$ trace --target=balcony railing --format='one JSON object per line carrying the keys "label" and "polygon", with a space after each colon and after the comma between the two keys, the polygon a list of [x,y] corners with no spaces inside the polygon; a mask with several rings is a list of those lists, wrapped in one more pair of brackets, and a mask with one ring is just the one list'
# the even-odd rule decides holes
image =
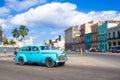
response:
{"label": "balcony railing", "polygon": [[91,43],[98,42],[98,40],[92,40]]}
{"label": "balcony railing", "polygon": [[91,32],[91,34],[97,34],[99,32]]}
{"label": "balcony railing", "polygon": [[120,36],[116,37],[110,38],[107,39],[109,40],[116,39],[120,39]]}

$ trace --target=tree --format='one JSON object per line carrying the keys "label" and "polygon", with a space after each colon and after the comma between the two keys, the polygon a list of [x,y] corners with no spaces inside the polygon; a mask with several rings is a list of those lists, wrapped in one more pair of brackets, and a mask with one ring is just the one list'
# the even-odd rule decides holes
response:
{"label": "tree", "polygon": [[28,28],[25,27],[27,26],[21,25],[20,24],[19,31],[19,32],[22,37],[21,41],[22,40],[23,40],[25,36],[29,35],[28,34],[28,30],[29,32]]}
{"label": "tree", "polygon": [[8,40],[4,41],[3,44],[4,46],[9,45],[9,44]]}
{"label": "tree", "polygon": [[19,31],[17,28],[13,28],[15,29],[12,29],[12,36],[17,40],[18,37],[20,36]]}
{"label": "tree", "polygon": [[11,45],[15,45],[17,43],[15,41],[11,40],[10,40],[9,44]]}

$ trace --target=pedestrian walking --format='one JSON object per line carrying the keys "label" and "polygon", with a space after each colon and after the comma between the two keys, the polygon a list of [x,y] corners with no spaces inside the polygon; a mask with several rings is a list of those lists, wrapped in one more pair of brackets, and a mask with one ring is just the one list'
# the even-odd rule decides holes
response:
{"label": "pedestrian walking", "polygon": [[80,52],[82,56],[83,52],[82,47],[80,51]]}

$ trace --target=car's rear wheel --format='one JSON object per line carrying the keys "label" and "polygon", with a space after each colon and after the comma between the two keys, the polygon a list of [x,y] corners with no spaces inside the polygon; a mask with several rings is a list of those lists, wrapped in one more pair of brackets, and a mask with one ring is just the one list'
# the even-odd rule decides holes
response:
{"label": "car's rear wheel", "polygon": [[58,65],[62,66],[66,63],[65,62],[62,62],[58,63]]}
{"label": "car's rear wheel", "polygon": [[21,56],[18,61],[20,65],[24,65],[25,63],[23,58]]}
{"label": "car's rear wheel", "polygon": [[46,60],[46,66],[50,68],[54,67],[55,65],[55,63],[52,59],[48,58]]}

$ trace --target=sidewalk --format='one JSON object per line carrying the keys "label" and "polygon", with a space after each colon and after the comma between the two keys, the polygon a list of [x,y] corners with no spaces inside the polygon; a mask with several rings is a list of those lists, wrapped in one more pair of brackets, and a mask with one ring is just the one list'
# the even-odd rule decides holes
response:
{"label": "sidewalk", "polygon": [[5,53],[7,54],[0,53],[0,57],[14,57],[14,54],[12,53]]}
{"label": "sidewalk", "polygon": [[9,61],[13,60],[14,56],[14,54],[10,53],[8,53],[4,54],[0,53],[0,60],[11,60]]}
{"label": "sidewalk", "polygon": [[[116,55],[120,55],[120,53],[116,53],[108,52],[83,52],[83,54],[105,54]],[[65,51],[66,54],[81,54],[81,52],[71,51]]]}

